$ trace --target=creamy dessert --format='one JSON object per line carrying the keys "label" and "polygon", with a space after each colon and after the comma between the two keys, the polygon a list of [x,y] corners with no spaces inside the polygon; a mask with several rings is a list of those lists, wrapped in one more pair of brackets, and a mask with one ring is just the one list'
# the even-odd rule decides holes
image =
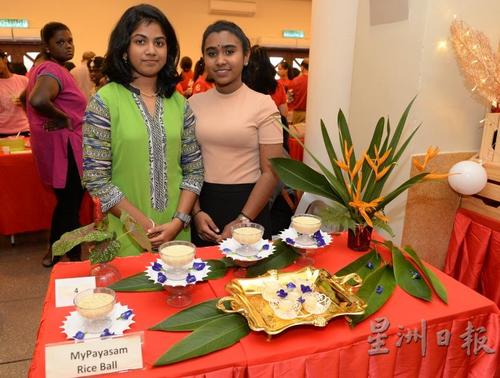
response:
{"label": "creamy dessert", "polygon": [[106,317],[110,313],[114,306],[115,302],[115,296],[113,291],[107,292],[95,292],[93,288],[89,290],[93,292],[84,291],[75,297],[75,305],[80,315],[88,319],[101,319]]}
{"label": "creamy dessert", "polygon": [[183,267],[187,265],[191,265],[193,260],[195,256],[195,247],[191,243],[187,244],[181,244],[174,243],[162,246],[160,250],[160,256],[163,262],[170,267],[177,268]]}
{"label": "creamy dessert", "polygon": [[263,229],[242,225],[243,226],[233,229],[233,238],[241,244],[254,244],[260,241],[263,235]]}
{"label": "creamy dessert", "polygon": [[292,217],[292,227],[299,233],[309,235],[313,234],[319,230],[321,226],[321,218],[313,215],[306,214],[303,214]]}

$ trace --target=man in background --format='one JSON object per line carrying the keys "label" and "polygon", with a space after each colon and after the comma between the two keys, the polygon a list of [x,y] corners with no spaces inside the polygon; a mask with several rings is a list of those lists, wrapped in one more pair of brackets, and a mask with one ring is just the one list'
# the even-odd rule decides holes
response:
{"label": "man in background", "polygon": [[308,70],[309,64],[308,59],[304,59],[301,64],[301,74],[297,77],[290,81],[288,88],[290,100],[288,104],[288,109],[293,111],[292,122],[294,124],[298,123],[305,122],[306,116],[307,94],[308,74]]}
{"label": "man in background", "polygon": [[83,52],[81,64],[70,71],[70,72],[75,79],[77,85],[85,96],[88,101],[92,93],[94,86],[90,78],[87,62],[96,56],[95,52],[89,51]]}

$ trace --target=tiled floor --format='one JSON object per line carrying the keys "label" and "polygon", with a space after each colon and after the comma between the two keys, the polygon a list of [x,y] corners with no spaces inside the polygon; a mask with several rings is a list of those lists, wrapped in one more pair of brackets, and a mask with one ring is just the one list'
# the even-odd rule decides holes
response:
{"label": "tiled floor", "polygon": [[0,378],[15,378],[26,377],[30,364],[36,338],[40,316],[51,269],[41,266],[41,260],[47,250],[48,242],[48,235],[46,231],[36,233],[17,235],[15,245],[11,246],[9,238],[0,235]]}

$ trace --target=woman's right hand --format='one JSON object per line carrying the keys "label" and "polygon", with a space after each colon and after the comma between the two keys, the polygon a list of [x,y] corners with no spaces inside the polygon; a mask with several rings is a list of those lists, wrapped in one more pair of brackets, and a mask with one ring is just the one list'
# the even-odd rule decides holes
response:
{"label": "woman's right hand", "polygon": [[209,214],[208,214],[203,211],[199,211],[194,217],[193,221],[197,231],[198,235],[202,240],[209,241],[216,243],[220,240],[220,231],[216,225],[213,221]]}

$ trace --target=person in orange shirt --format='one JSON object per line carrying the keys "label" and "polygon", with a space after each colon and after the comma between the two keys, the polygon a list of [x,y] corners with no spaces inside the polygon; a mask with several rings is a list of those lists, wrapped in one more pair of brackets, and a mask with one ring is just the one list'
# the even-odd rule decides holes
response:
{"label": "person in orange shirt", "polygon": [[309,64],[308,59],[304,59],[301,64],[301,74],[297,77],[292,80],[289,85],[289,91],[291,95],[291,101],[289,101],[288,106],[291,111],[293,111],[292,122],[293,124],[303,122],[305,122],[306,116],[307,96],[308,74],[308,70]]}
{"label": "person in orange shirt", "polygon": [[284,86],[285,90],[285,91],[289,89],[288,88],[291,78],[290,73],[290,67],[289,63],[284,60],[278,64],[277,69],[278,70],[276,70],[279,77],[278,83],[279,82]]}
{"label": "person in orange shirt", "polygon": [[207,77],[207,73],[203,57],[198,60],[195,66],[195,70],[193,80],[194,82],[192,86],[192,95],[205,92],[214,87],[214,82]]}

